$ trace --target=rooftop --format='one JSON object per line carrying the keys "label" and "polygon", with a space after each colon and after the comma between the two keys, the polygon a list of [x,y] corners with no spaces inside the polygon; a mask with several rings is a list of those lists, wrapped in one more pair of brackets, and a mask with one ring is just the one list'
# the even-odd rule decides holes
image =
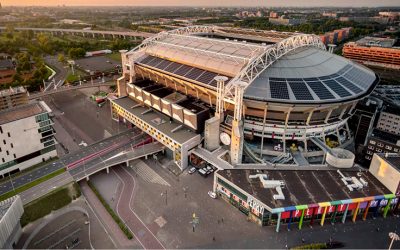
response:
{"label": "rooftop", "polygon": [[[370,173],[366,171],[361,172],[349,170],[341,170],[342,174],[347,177],[361,177],[368,182],[368,186],[364,187],[360,190],[356,190],[350,191],[341,180],[341,176],[336,170],[321,170],[317,171],[299,170],[283,170],[279,171],[273,170],[243,170],[233,169],[218,171],[217,173],[248,193],[272,209],[279,208],[287,208],[292,206],[305,205],[309,205],[326,202],[339,201],[345,204],[346,200],[391,194],[391,192]],[[262,184],[258,178],[250,179],[248,175],[255,175],[258,174],[266,174],[269,180],[276,180],[283,181],[284,185],[282,189],[285,199],[281,200],[276,200],[272,197],[277,193],[275,189],[264,188]],[[361,176],[356,175],[359,173]]]}
{"label": "rooftop", "polygon": [[344,58],[316,48],[310,47],[300,47],[283,56],[260,74],[251,84],[246,90],[244,97],[258,100],[297,103],[309,103],[334,102],[356,98],[362,96],[371,91],[377,82],[377,78],[372,71],[362,66],[352,62]]}
{"label": "rooftop", "polygon": [[5,89],[0,91],[0,97],[10,96],[16,94],[22,93],[26,93],[27,92],[25,88],[21,86],[16,87],[12,88],[10,87],[9,89]]}
{"label": "rooftop", "polygon": [[172,131],[182,124],[172,121],[170,123],[170,119],[171,118],[156,111],[147,112],[150,108],[142,106],[135,101],[127,97],[123,97],[115,100],[113,102],[120,106],[135,116],[138,117],[147,123],[151,125],[169,137],[181,144],[183,144],[193,138],[199,135],[183,127],[174,132]]}
{"label": "rooftop", "polygon": [[47,112],[46,108],[42,106],[39,102],[33,102],[35,103],[31,103],[18,106],[0,111],[0,125],[9,123],[18,120],[26,118]]}
{"label": "rooftop", "polygon": [[375,128],[372,132],[372,137],[375,138],[388,142],[394,144],[398,144],[396,143],[400,140],[400,136],[380,130]]}
{"label": "rooftop", "polygon": [[0,59],[0,70],[5,69],[7,69],[14,68],[14,66],[11,60],[5,59]]}
{"label": "rooftop", "polygon": [[385,154],[381,153],[378,154],[378,155],[392,166],[398,170],[399,172],[400,170],[400,154],[392,153]]}
{"label": "rooftop", "polygon": [[357,41],[356,42],[357,45],[372,47],[379,47],[388,48],[392,48],[396,41],[396,39],[387,38],[373,37],[364,37]]}

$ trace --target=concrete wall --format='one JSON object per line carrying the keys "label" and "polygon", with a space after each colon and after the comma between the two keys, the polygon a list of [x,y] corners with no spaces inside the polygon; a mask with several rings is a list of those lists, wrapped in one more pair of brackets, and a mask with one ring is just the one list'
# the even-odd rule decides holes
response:
{"label": "concrete wall", "polygon": [[7,249],[11,248],[13,243],[16,243],[19,237],[20,233],[20,219],[24,211],[22,203],[20,196],[15,196],[0,202],[0,206],[9,206],[7,210],[1,218],[0,223],[0,247],[3,249]]}
{"label": "concrete wall", "polygon": [[369,170],[375,177],[393,193],[396,193],[396,191],[399,185],[400,181],[400,172],[396,167],[392,166],[384,159],[380,156],[374,153]]}

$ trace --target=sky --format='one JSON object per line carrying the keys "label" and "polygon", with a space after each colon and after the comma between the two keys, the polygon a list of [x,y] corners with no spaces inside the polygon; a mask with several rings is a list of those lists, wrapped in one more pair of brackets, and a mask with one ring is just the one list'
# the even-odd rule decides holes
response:
{"label": "sky", "polygon": [[107,6],[127,5],[132,6],[287,6],[298,7],[313,6],[356,7],[396,6],[400,6],[400,0],[84,0],[86,1],[78,0],[0,0],[1,4],[4,6],[28,5],[43,6],[48,5],[55,6],[64,4],[68,6],[80,6],[84,5]]}

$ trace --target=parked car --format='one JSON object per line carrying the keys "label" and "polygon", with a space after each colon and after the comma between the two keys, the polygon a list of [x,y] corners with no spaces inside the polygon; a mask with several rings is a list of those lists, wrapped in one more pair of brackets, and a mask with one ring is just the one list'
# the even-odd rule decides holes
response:
{"label": "parked car", "polygon": [[216,199],[216,193],[212,191],[208,191],[208,194],[211,198]]}
{"label": "parked car", "polygon": [[188,172],[190,174],[194,174],[192,173],[196,172],[196,169],[197,168],[193,167],[189,169]]}

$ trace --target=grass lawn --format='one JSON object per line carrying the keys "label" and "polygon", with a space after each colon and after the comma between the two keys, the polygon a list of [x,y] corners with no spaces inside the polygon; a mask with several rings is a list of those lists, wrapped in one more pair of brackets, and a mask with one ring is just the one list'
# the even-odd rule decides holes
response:
{"label": "grass lawn", "polygon": [[106,54],[107,57],[115,61],[120,62],[121,62],[121,54],[118,52],[110,54]]}
{"label": "grass lawn", "polygon": [[57,210],[67,205],[74,199],[75,199],[81,195],[79,187],[77,183],[73,183],[73,184],[56,190],[47,195],[32,202],[24,206],[24,213],[21,218],[21,226],[23,227],[28,224],[51,213],[53,210]]}
{"label": "grass lawn", "polygon": [[24,191],[45,181],[50,179],[64,172],[65,172],[65,168],[63,168],[58,170],[57,170],[47,175],[33,181],[27,184],[17,188],[14,190],[6,193],[2,195],[0,195],[0,201],[4,200],[15,195]]}

